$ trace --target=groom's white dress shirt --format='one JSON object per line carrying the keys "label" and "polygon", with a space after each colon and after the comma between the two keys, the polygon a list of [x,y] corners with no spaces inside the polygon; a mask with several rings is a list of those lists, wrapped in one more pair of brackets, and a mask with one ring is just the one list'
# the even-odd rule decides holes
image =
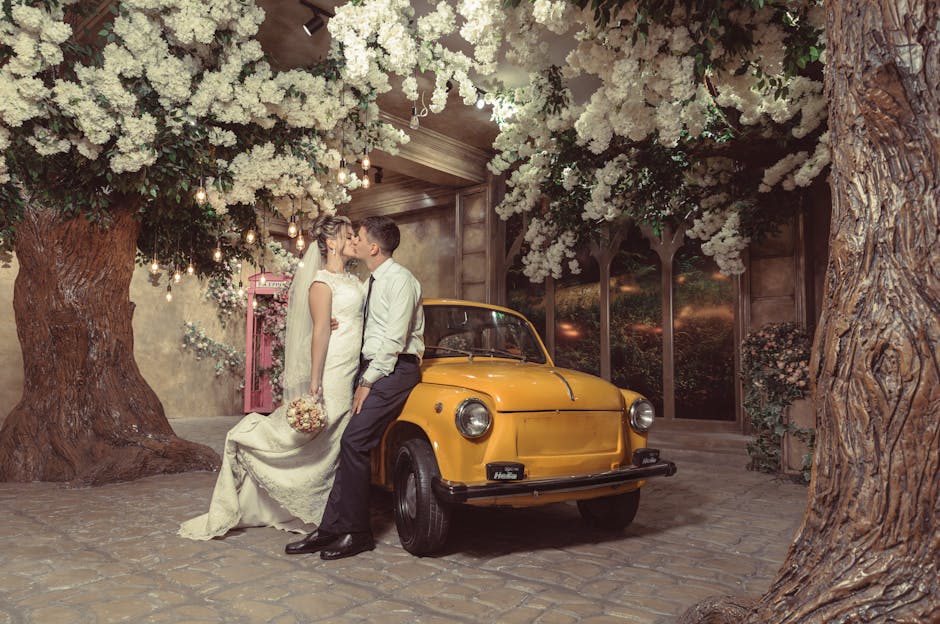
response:
{"label": "groom's white dress shirt", "polygon": [[364,359],[371,362],[362,375],[362,380],[371,385],[379,379],[392,373],[400,354],[413,355],[420,359],[424,352],[424,315],[421,303],[421,286],[409,270],[389,258],[372,272],[373,283],[365,312],[365,322],[362,353]]}

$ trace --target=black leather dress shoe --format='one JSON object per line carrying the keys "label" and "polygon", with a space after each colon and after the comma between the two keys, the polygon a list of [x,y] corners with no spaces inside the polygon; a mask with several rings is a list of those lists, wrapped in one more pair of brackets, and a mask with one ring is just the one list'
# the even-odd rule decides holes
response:
{"label": "black leather dress shoe", "polygon": [[337,540],[321,550],[320,557],[324,560],[334,560],[353,556],[363,552],[372,550],[376,547],[371,533],[348,533],[339,536]]}
{"label": "black leather dress shoe", "polygon": [[287,555],[299,554],[303,554],[316,552],[338,540],[340,535],[318,530],[316,530],[311,533],[301,540],[289,543],[285,547],[285,551]]}

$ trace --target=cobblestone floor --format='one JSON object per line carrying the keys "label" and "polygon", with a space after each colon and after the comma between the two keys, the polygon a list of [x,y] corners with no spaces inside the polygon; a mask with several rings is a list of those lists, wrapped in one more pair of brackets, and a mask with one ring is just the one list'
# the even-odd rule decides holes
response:
{"label": "cobblestone floor", "polygon": [[[287,557],[282,548],[293,536],[274,529],[249,529],[209,542],[193,542],[176,536],[177,523],[204,511],[216,476],[208,472],[170,475],[90,489],[66,489],[51,483],[0,484],[0,624],[137,622],[160,623],[215,623],[410,622],[667,623],[701,598],[717,594],[760,594],[767,588],[799,524],[806,495],[805,487],[743,470],[739,461],[724,465],[677,452],[678,475],[653,481],[644,489],[637,520],[623,532],[611,533],[586,528],[573,505],[559,504],[528,510],[461,510],[456,516],[447,550],[436,558],[415,558],[403,550],[398,542],[389,494],[376,494],[372,510],[377,550],[349,559],[325,563],[315,555]],[[231,418],[204,418],[172,421],[179,435],[220,448]]]}

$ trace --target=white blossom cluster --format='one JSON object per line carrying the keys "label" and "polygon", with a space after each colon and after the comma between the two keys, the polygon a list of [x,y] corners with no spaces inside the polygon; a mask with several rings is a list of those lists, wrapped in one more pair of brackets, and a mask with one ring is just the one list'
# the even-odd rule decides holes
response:
{"label": "white blossom cluster", "polygon": [[785,190],[792,190],[798,186],[803,187],[808,186],[830,162],[831,158],[828,141],[829,133],[825,132],[820,137],[815,150],[812,155],[802,151],[790,154],[765,170],[759,191],[763,193],[768,193],[778,184]]}
{"label": "white blossom cluster", "polygon": [[569,269],[573,272],[578,272],[578,266],[573,249],[577,236],[572,232],[567,230],[560,233],[550,224],[538,218],[532,218],[525,234],[525,240],[531,249],[537,249],[540,253],[530,253],[523,256],[524,273],[532,282],[542,282],[546,277],[561,278],[563,262],[568,259]]}
{"label": "white blossom cluster", "polygon": [[595,172],[595,183],[591,191],[591,198],[584,206],[582,217],[585,221],[612,221],[621,215],[623,206],[621,201],[611,195],[613,187],[617,185],[628,170],[629,160],[625,154],[620,154]]}
{"label": "white blossom cluster", "polygon": [[732,208],[713,210],[705,210],[693,220],[693,226],[686,232],[690,237],[703,240],[702,249],[705,254],[713,257],[718,265],[720,271],[725,274],[734,275],[743,273],[745,269],[740,253],[746,248],[750,240],[740,232],[740,213]]}
{"label": "white blossom cluster", "polygon": [[[26,122],[43,116],[43,106],[50,93],[46,86],[37,74],[61,62],[63,57],[60,46],[71,36],[71,27],[61,21],[62,15],[61,9],[55,8],[52,12],[21,4],[14,4],[11,8],[11,21],[0,20],[0,41],[11,49],[11,56],[0,69],[0,151],[5,151],[12,143],[12,130],[21,128]],[[43,154],[53,154],[70,148],[69,140],[51,136],[47,133],[38,133],[27,140]],[[0,184],[9,182],[10,178],[5,158],[0,157]]]}
{"label": "white blossom cluster", "polygon": [[[742,65],[717,46],[712,57],[726,60],[731,70],[708,70],[704,81],[696,81],[691,30],[697,29],[678,8],[671,25],[650,24],[646,33],[639,33],[633,20],[637,8],[630,2],[611,21],[616,27],[595,27],[591,11],[568,10],[569,27],[576,28],[577,47],[569,53],[562,71],[568,80],[588,74],[600,83],[583,105],[573,103],[555,117],[554,127],[544,109],[546,94],[536,78],[528,87],[513,91],[514,115],[500,124],[500,133],[493,146],[499,151],[489,166],[493,172],[512,171],[508,181],[510,190],[497,211],[504,216],[534,210],[538,205],[538,190],[549,172],[543,164],[556,159],[555,147],[545,138],[551,130],[574,126],[579,143],[595,154],[604,153],[618,137],[632,141],[656,140],[664,146],[676,146],[684,136],[697,137],[705,127],[709,111],[717,106],[737,109],[740,124],[766,126],[789,124],[796,139],[816,131],[825,123],[826,105],[821,83],[801,76],[785,77],[783,63],[785,30],[772,20],[776,8],[738,11],[731,16],[752,32],[754,43],[744,73],[731,72]],[[750,241],[741,233],[739,213],[729,208],[732,199],[726,198],[721,206],[699,207],[690,235],[704,240],[703,250],[714,257],[723,271],[736,274],[744,269],[739,254]],[[616,156],[593,171],[585,170],[583,163],[571,162],[560,183],[569,192],[576,184],[589,184],[591,199],[581,207],[581,217],[588,223],[617,218],[624,209],[610,191],[627,172],[628,160]],[[823,134],[813,154],[801,153],[791,155],[767,171],[761,190],[767,191],[778,183],[786,190],[809,184],[829,163],[827,135]],[[531,29],[518,26],[507,34],[513,60],[527,63],[535,76],[546,64]],[[531,10],[537,22],[559,28],[548,2],[536,2]],[[545,249],[530,245],[525,259],[536,267],[546,263]],[[819,28],[822,24],[819,2],[807,16]],[[674,207],[662,205],[661,216],[668,216]],[[519,14],[510,12],[508,23]],[[722,177],[717,170],[707,175]]]}
{"label": "white blossom cluster", "polygon": [[[209,143],[228,155],[215,163],[231,176],[233,187],[223,192],[211,180],[205,180],[211,206],[222,215],[232,203],[254,204],[259,194],[310,196],[320,209],[350,200],[347,191],[333,182],[329,169],[335,169],[341,157],[376,148],[392,152],[408,138],[389,124],[379,122],[379,111],[373,102],[361,109],[359,98],[344,80],[330,80],[306,70],[275,72],[264,59],[260,44],[254,39],[265,13],[254,3],[241,0],[125,0],[113,21],[113,40],[102,49],[100,66],[75,66],[73,79],[49,77],[48,70],[63,61],[62,44],[72,35],[60,7],[13,5],[12,20],[0,19],[0,44],[13,50],[9,60],[0,67],[0,151],[12,144],[12,132],[21,133],[40,157],[75,150],[90,161],[106,152],[110,169],[117,174],[137,172],[156,163],[158,143],[169,135],[182,135],[198,125]],[[240,146],[236,128],[254,125],[268,130],[279,123],[310,132],[289,150],[271,144]],[[382,18],[370,25],[383,31],[378,40],[402,68],[412,68],[417,49],[403,27]],[[53,132],[46,121],[52,114],[67,118],[75,129],[66,134]],[[425,26],[434,35],[449,27],[446,10],[440,10],[439,23],[428,19]],[[10,180],[5,159],[0,157],[0,183]],[[353,109],[359,110],[359,127],[346,120]],[[358,80],[355,93],[369,92]],[[407,1],[394,4],[404,11]],[[356,75],[354,66],[345,73]]]}

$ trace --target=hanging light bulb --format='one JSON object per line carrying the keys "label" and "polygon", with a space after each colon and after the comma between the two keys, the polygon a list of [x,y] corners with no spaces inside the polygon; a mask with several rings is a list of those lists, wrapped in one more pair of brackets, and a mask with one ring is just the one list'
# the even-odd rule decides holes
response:
{"label": "hanging light bulb", "polygon": [[178,283],[181,281],[182,275],[181,271],[177,267],[174,272],[173,277],[174,282]]}
{"label": "hanging light bulb", "polygon": [[476,108],[478,109],[482,109],[484,108],[486,103],[485,100],[484,94],[482,92],[478,92],[478,97],[476,103]]}
{"label": "hanging light bulb", "polygon": [[194,265],[191,260],[190,261],[187,266],[186,270],[187,274],[192,275],[194,274],[195,269]]}
{"label": "hanging light bulb", "polygon": [[248,228],[250,229],[246,232],[245,239],[247,244],[253,244],[256,239],[256,234],[253,228]]}
{"label": "hanging light bulb", "polygon": [[152,274],[156,274],[159,270],[159,265],[157,260],[155,256],[154,256],[150,265],[150,271]]}
{"label": "hanging light bulb", "polygon": [[365,172],[364,171],[361,186],[362,184],[362,188],[366,189],[370,188],[371,184],[370,179],[368,172]]}
{"label": "hanging light bulb", "polygon": [[346,184],[348,177],[348,173],[346,167],[346,162],[344,158],[341,158],[339,169],[337,173],[337,182],[341,184]]}
{"label": "hanging light bulb", "polygon": [[292,238],[296,237],[298,232],[298,227],[295,220],[295,216],[291,215],[288,226],[287,232],[289,237]]}
{"label": "hanging light bulb", "polygon": [[306,244],[303,236],[301,232],[297,237],[295,245],[297,249],[301,251],[304,249],[305,245]]}
{"label": "hanging light bulb", "polygon": [[363,171],[368,171],[371,166],[371,160],[367,150],[364,148],[364,155],[362,159],[361,164]]}
{"label": "hanging light bulb", "polygon": [[201,179],[200,184],[195,193],[194,198],[197,204],[201,205],[205,202],[207,198],[207,194],[206,190],[204,186],[204,183]]}
{"label": "hanging light bulb", "polygon": [[260,270],[260,274],[258,282],[259,282],[259,285],[264,285],[266,282],[265,269],[263,265],[261,265]]}
{"label": "hanging light bulb", "polygon": [[173,298],[172,291],[172,286],[168,283],[165,297],[167,302],[171,302]]}
{"label": "hanging light bulb", "polygon": [[217,245],[213,253],[213,259],[217,262],[221,262],[223,256],[222,251],[220,247],[220,245],[217,241]]}
{"label": "hanging light bulb", "polygon": [[298,266],[299,268],[303,268],[304,267],[304,263],[302,259],[298,261]]}
{"label": "hanging light bulb", "polygon": [[252,309],[257,309],[258,305],[257,299],[253,299],[251,305]]}
{"label": "hanging light bulb", "polygon": [[412,114],[409,126],[411,129],[415,130],[419,128],[420,123],[418,115],[416,103],[412,106]]}
{"label": "hanging light bulb", "polygon": [[237,294],[239,298],[243,297],[245,293],[244,290],[242,281],[240,280],[238,285]]}

